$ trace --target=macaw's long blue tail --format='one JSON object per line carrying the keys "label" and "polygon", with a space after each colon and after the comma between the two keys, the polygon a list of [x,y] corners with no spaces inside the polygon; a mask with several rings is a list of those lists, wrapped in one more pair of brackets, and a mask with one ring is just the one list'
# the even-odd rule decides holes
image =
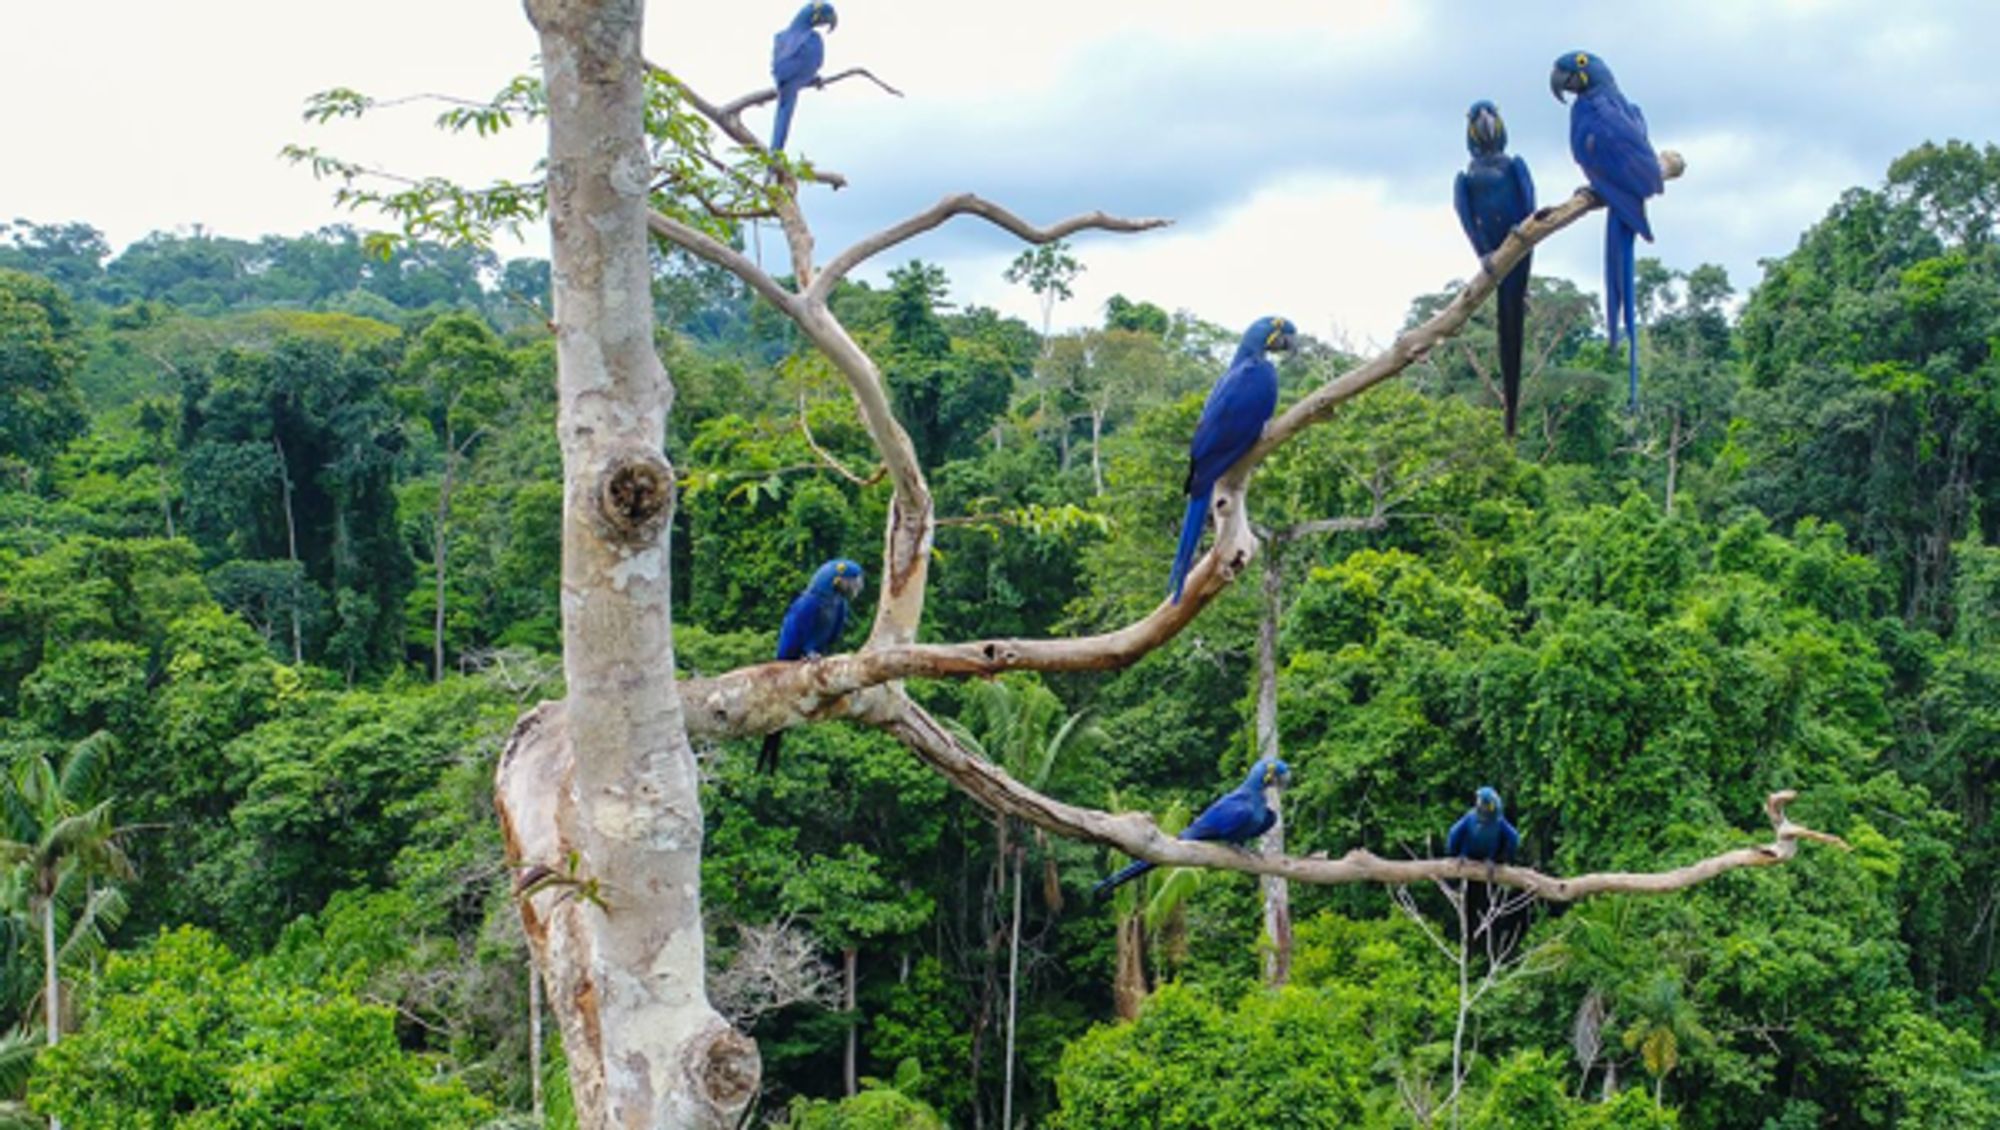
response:
{"label": "macaw's long blue tail", "polygon": [[1619,341],[1621,315],[1628,348],[1628,368],[1629,372],[1628,411],[1636,412],[1638,408],[1638,346],[1636,330],[1635,259],[1635,241],[1637,233],[1613,212],[1608,214],[1605,255],[1607,324],[1610,346],[1615,349]]}
{"label": "macaw's long blue tail", "polygon": [[1500,284],[1498,298],[1498,335],[1502,376],[1502,392],[1505,434],[1509,440],[1515,438],[1520,397],[1528,282],[1532,257],[1524,259]]}
{"label": "macaw's long blue tail", "polygon": [[776,773],[783,739],[783,730],[778,730],[766,735],[761,745],[756,769],[760,773]]}
{"label": "macaw's long blue tail", "polygon": [[1208,508],[1212,492],[1211,488],[1189,498],[1179,543],[1169,582],[1170,601],[1177,604],[1181,598],[1185,580],[1195,559],[1206,524]]}
{"label": "macaw's long blue tail", "polygon": [[1155,864],[1140,859],[1129,864],[1112,875],[1096,883],[1093,888],[1093,897],[1100,902],[1109,898],[1118,887],[1140,876],[1153,869]]}
{"label": "macaw's long blue tail", "polygon": [[786,90],[780,89],[774,124],[771,146],[772,151],[782,151],[785,147],[798,97],[798,91],[794,89]]}

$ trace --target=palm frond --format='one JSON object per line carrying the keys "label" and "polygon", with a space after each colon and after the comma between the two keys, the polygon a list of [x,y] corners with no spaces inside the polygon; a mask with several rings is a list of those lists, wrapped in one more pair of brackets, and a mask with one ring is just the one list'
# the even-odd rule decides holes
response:
{"label": "palm frond", "polygon": [[[18,1095],[24,1092],[36,1055],[44,1044],[41,1030],[24,1026],[17,1026],[0,1033],[0,1093]],[[0,1130],[8,1128],[5,1109],[0,1109]],[[1,1108],[20,1104],[0,1103]],[[32,1124],[38,1127],[46,1125],[39,1121]]]}
{"label": "palm frond", "polygon": [[85,798],[96,795],[110,761],[118,749],[117,739],[108,731],[99,730],[73,746],[61,769],[56,783],[58,795],[73,803],[82,803]]}

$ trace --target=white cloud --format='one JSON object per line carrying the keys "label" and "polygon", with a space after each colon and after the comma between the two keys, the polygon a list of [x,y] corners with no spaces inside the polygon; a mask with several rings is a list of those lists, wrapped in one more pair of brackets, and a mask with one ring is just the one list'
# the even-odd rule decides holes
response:
{"label": "white cloud", "polygon": [[[1410,299],[1477,269],[1445,197],[1422,205],[1398,200],[1383,183],[1328,176],[1301,176],[1266,184],[1208,224],[1133,235],[1092,237],[1079,247],[1086,269],[1074,283],[1075,299],[1058,309],[1057,322],[1069,326],[1101,323],[1103,304],[1113,293],[1193,312],[1236,331],[1263,314],[1284,314],[1315,334],[1362,345],[1389,341],[1401,323]],[[1012,253],[946,259],[958,300],[990,305],[1036,324],[1039,308],[1030,294],[1001,280]]]}
{"label": "white cloud", "polygon": [[[842,24],[829,43],[829,68],[863,63],[909,92],[899,101],[854,84],[815,93],[799,117],[803,148],[854,178],[852,190],[809,199],[826,251],[957,189],[986,191],[1038,221],[1092,208],[1178,216],[1171,233],[1089,243],[1091,270],[1068,316],[1087,322],[1113,289],[1232,324],[1277,307],[1310,326],[1380,338],[1399,324],[1405,302],[1467,270],[1447,201],[1464,105],[1475,95],[1498,98],[1548,200],[1576,184],[1560,108],[1547,100],[1546,67],[1557,51],[1585,44],[1609,58],[1648,113],[1656,141],[1687,153],[1691,174],[1655,204],[1660,256],[1677,268],[1718,260],[1747,288],[1759,257],[1784,253],[1847,185],[1876,182],[1891,158],[1925,138],[1991,139],[2000,70],[1984,64],[1986,12],[1970,1],[1897,8],[1848,0],[1748,6],[1734,0],[1595,6],[1529,0],[1474,31],[1471,3],[1301,0],[1016,0],[997,6],[917,0],[840,0]],[[352,217],[331,209],[329,187],[275,158],[281,144],[299,140],[398,170],[479,179],[529,168],[542,138],[535,127],[492,141],[444,139],[429,127],[432,109],[410,108],[324,129],[297,118],[307,94],[341,84],[384,95],[422,91],[483,95],[531,64],[537,41],[517,4],[472,0],[351,0],[335,5],[239,0],[13,5],[8,66],[0,69],[1,219],[85,220],[117,243],[196,222],[232,235],[292,234]],[[646,51],[718,98],[765,84],[770,40],[795,4],[651,0]],[[1015,248],[958,224],[912,249],[950,267],[959,296],[1028,312],[998,277]],[[1595,288],[1601,253],[1590,221],[1543,249],[1536,266]]]}

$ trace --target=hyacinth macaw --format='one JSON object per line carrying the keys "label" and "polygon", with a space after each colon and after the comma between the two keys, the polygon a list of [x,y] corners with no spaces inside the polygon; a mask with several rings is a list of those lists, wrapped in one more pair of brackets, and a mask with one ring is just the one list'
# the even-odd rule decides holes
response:
{"label": "hyacinth macaw", "polygon": [[788,26],[774,37],[771,72],[778,94],[771,146],[772,151],[782,151],[786,143],[800,90],[816,81],[824,60],[824,42],[817,29],[824,25],[831,33],[837,26],[837,15],[832,5],[821,0],[813,0],[800,10]]}
{"label": "hyacinth macaw", "polygon": [[[1468,112],[1467,145],[1472,157],[1466,170],[1455,178],[1455,207],[1465,233],[1484,264],[1517,224],[1535,211],[1535,191],[1527,164],[1521,157],[1506,154],[1507,134],[1502,118],[1492,102],[1483,100],[1473,103]],[[1505,435],[1514,439],[1519,405],[1526,302],[1533,253],[1524,257],[1499,284],[1498,325]]]}
{"label": "hyacinth macaw", "polygon": [[[780,628],[776,657],[780,661],[815,660],[830,652],[841,636],[849,617],[849,600],[857,596],[864,585],[864,573],[860,564],[848,559],[835,559],[825,563],[816,571],[809,584],[790,604]],[[758,761],[759,772],[775,771],[782,742],[782,731],[775,731],[765,736]]]}
{"label": "hyacinth macaw", "polygon": [[1278,393],[1277,371],[1265,354],[1292,349],[1296,326],[1281,316],[1259,318],[1246,332],[1228,369],[1213,387],[1205,403],[1191,443],[1189,468],[1184,486],[1188,501],[1179,543],[1169,582],[1171,600],[1178,604],[1205,527],[1214,483],[1259,439],[1263,426],[1275,409]]}
{"label": "hyacinth macaw", "polygon": [[1453,824],[1448,834],[1446,849],[1449,856],[1498,863],[1512,863],[1519,849],[1519,835],[1513,825],[1505,818],[1501,797],[1491,786],[1482,786],[1477,790],[1473,806]]}
{"label": "hyacinth macaw", "polygon": [[1567,92],[1577,95],[1571,107],[1571,148],[1594,193],[1605,203],[1608,212],[1605,252],[1606,309],[1610,345],[1618,346],[1621,313],[1629,354],[1629,410],[1637,411],[1638,347],[1636,332],[1634,235],[1654,240],[1645,212],[1645,198],[1662,193],[1664,182],[1657,156],[1650,143],[1642,110],[1624,97],[1606,63],[1587,51],[1577,51],[1557,58],[1550,79],[1552,92],[1560,103]]}
{"label": "hyacinth macaw", "polygon": [[[1218,841],[1240,846],[1270,830],[1278,816],[1266,803],[1265,790],[1267,786],[1285,787],[1289,781],[1290,769],[1282,759],[1263,758],[1253,765],[1241,785],[1215,801],[1178,834],[1178,838],[1185,841]],[[1100,900],[1107,898],[1117,887],[1155,868],[1152,862],[1136,860],[1095,885],[1092,892]]]}

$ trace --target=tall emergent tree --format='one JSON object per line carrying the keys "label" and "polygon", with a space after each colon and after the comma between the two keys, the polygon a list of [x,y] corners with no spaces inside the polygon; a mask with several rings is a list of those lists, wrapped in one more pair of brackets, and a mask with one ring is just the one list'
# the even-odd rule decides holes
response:
{"label": "tall emergent tree", "polygon": [[754,1044],[731,1027],[707,1000],[700,896],[702,827],[694,759],[674,679],[657,676],[674,670],[667,543],[674,476],[661,451],[672,388],[654,350],[647,192],[652,162],[645,132],[648,75],[640,51],[644,0],[528,0],[527,12],[539,35],[549,126],[547,201],[557,327],[559,434],[564,470],[562,582],[566,707],[543,707],[524,721],[499,770],[499,804],[514,856],[546,864],[575,859],[577,874],[522,902],[522,916],[562,1029],[579,1123],[591,1127],[731,1126],[758,1086],[759,1062]]}
{"label": "tall emergent tree", "polygon": [[87,937],[99,916],[122,914],[123,900],[114,887],[98,887],[99,879],[128,880],[133,870],[119,842],[120,830],[112,820],[111,802],[95,796],[114,739],[102,731],[74,745],[59,767],[42,755],[22,757],[0,798],[4,808],[4,838],[0,838],[0,863],[20,868],[27,882],[28,903],[41,932],[44,985],[45,1039],[52,1046],[59,1042],[63,1014],[58,939],[58,914],[67,906],[73,917],[72,937]]}
{"label": "tall emergent tree", "polygon": [[[1258,857],[1164,835],[1149,819],[1088,809],[1044,795],[969,749],[904,690],[903,680],[1122,668],[1176,636],[1245,570],[1259,549],[1245,505],[1249,474],[1276,449],[1455,334],[1527,250],[1599,205],[1586,191],[1522,224],[1481,274],[1383,354],[1324,383],[1279,415],[1214,493],[1215,546],[1190,575],[1183,598],[1109,634],[1073,639],[919,643],[937,520],[919,448],[894,412],[889,380],[832,309],[838,283],[864,262],[958,216],[974,215],[1039,246],[1084,230],[1139,232],[1162,223],[1090,213],[1040,228],[971,193],[954,195],[817,263],[813,235],[796,198],[801,182],[845,183],[838,175],[769,154],[740,116],[775,96],[766,90],[718,107],[640,58],[643,0],[526,0],[541,41],[542,83],[513,84],[494,108],[452,111],[457,125],[505,125],[514,114],[547,118],[550,136],[544,203],[551,226],[563,491],[562,617],[568,700],[539,706],[522,718],[497,770],[497,802],[510,853],[521,868],[521,915],[562,1029],[578,1120],[587,1127],[733,1126],[759,1085],[757,1047],[732,1029],[706,998],[699,863],[704,831],[690,738],[745,737],[840,718],[884,731],[988,809],[1053,833],[1108,845],[1157,864],[1221,868],[1319,883],[1412,882],[1484,876],[1487,867],[1458,860],[1384,860],[1360,849],[1338,859]],[[891,484],[874,626],[858,652],[809,663],[766,663],[677,683],[671,632],[668,539],[675,477],[661,450],[673,390],[653,345],[647,233],[734,275],[795,326],[841,375]],[[1767,802],[1775,839],[1657,873],[1553,877],[1521,867],[1498,867],[1492,881],[1560,902],[1613,892],[1676,891],[1729,870],[1790,860],[1800,838],[1829,838],[1788,821],[1782,792]],[[792,259],[788,286],[715,234],[715,218],[775,217]],[[486,194],[447,194],[475,222],[519,217],[536,189],[504,184]],[[322,116],[362,111],[367,101],[347,92],[327,96]],[[352,180],[365,171],[300,150],[316,169]],[[438,212],[405,197],[402,215],[435,232]],[[727,136],[741,159],[728,162],[710,150],[710,126]]]}

